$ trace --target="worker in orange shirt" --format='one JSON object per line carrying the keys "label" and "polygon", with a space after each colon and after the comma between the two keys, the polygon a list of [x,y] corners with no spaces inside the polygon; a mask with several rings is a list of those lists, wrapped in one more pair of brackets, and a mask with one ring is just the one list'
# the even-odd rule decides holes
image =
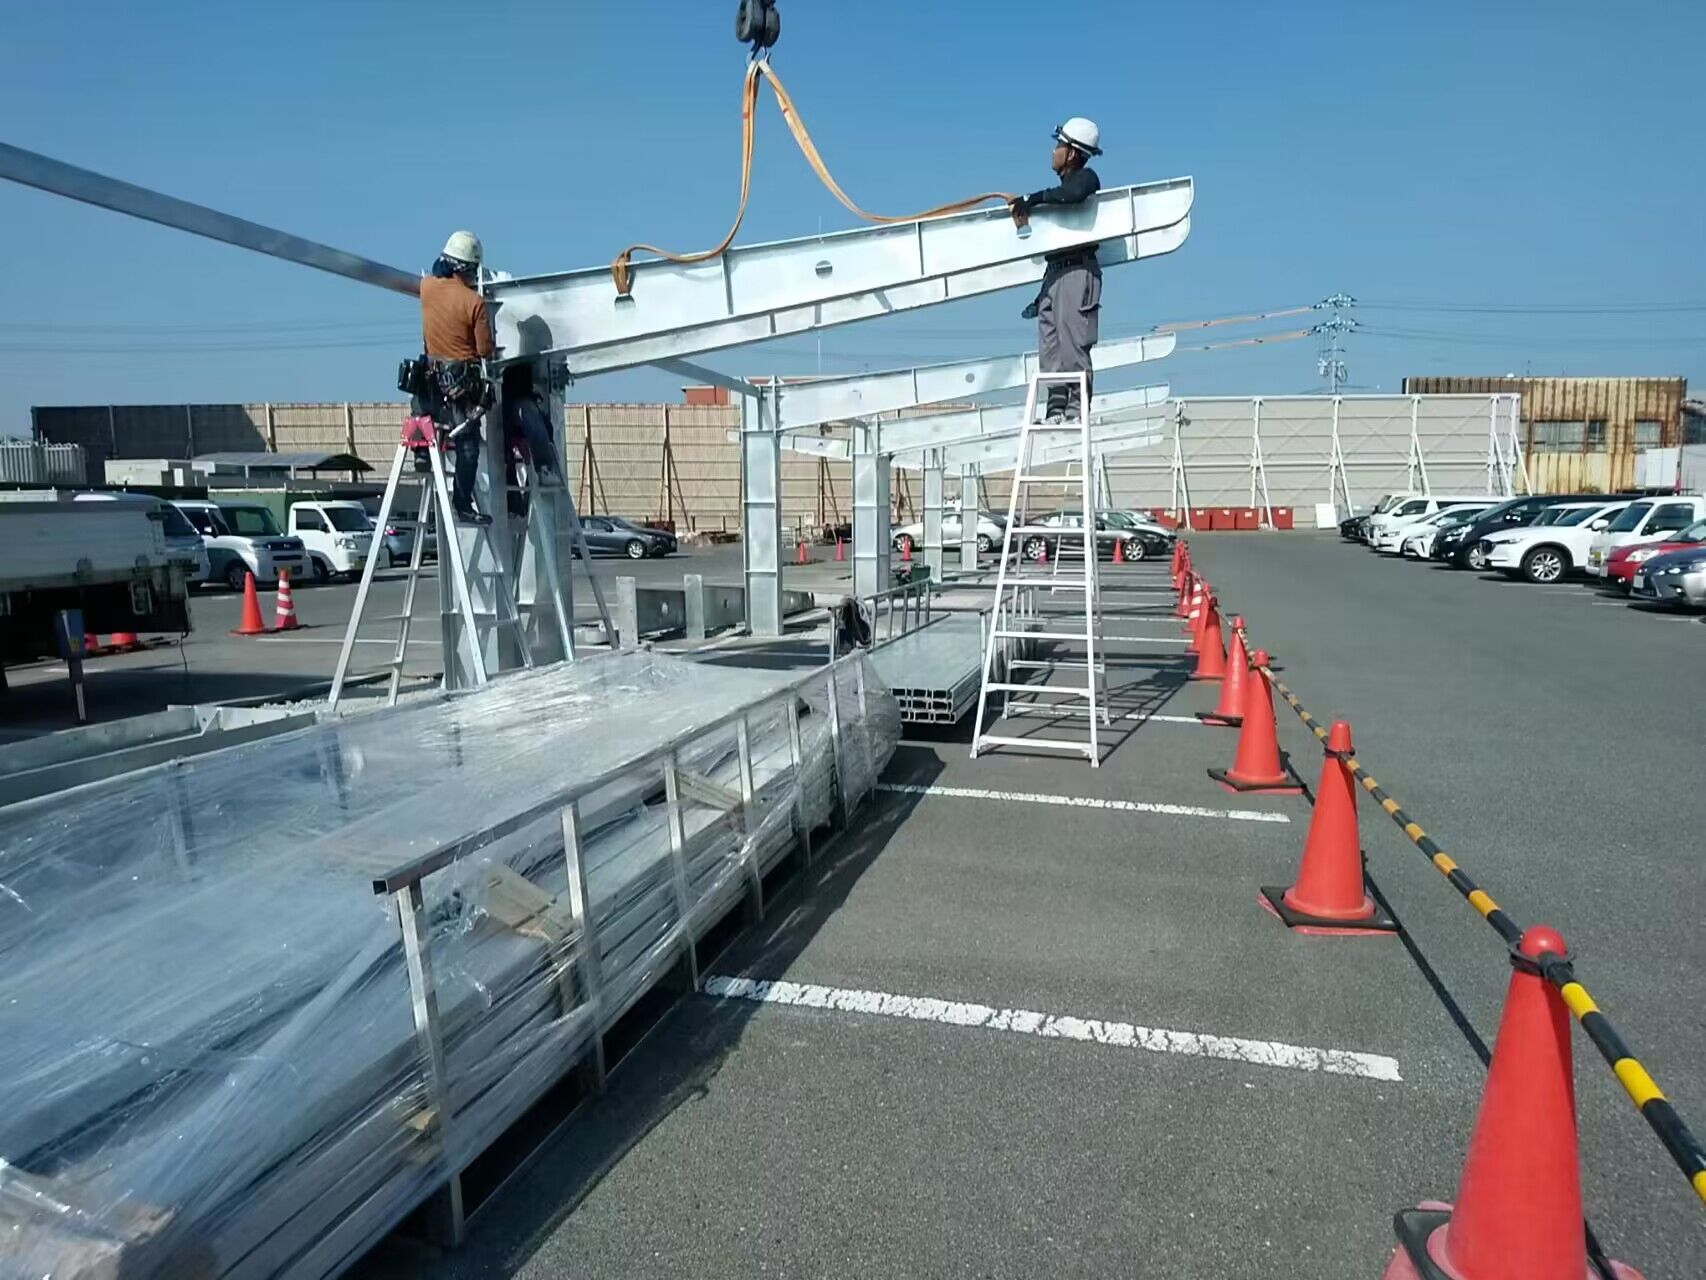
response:
{"label": "worker in orange shirt", "polygon": [[430,416],[447,429],[455,453],[453,503],[458,521],[476,525],[490,525],[491,517],[476,510],[473,498],[482,444],[480,423],[493,398],[482,362],[494,356],[496,351],[487,304],[476,288],[482,256],[482,244],[473,233],[461,229],[451,235],[420,288],[423,339],[431,375],[427,392],[415,396],[413,412]]}

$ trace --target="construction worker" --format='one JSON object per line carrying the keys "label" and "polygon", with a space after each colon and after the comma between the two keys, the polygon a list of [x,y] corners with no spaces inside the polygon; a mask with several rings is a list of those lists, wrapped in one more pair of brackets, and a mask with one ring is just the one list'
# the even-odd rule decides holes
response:
{"label": "construction worker", "polygon": [[[1087,388],[1091,369],[1091,350],[1098,338],[1102,283],[1096,245],[1091,244],[1049,254],[1039,296],[1022,314],[1038,321],[1039,369],[1046,373],[1085,373]],[[1015,223],[1024,228],[1033,209],[1042,205],[1075,205],[1087,201],[1100,190],[1099,176],[1087,165],[1090,158],[1101,154],[1098,125],[1084,117],[1073,117],[1055,129],[1051,165],[1060,180],[1057,185],[1012,200],[1011,209]],[[1079,411],[1077,385],[1053,382],[1047,386],[1046,421],[1057,422],[1075,418]]]}
{"label": "construction worker", "polygon": [[420,288],[423,340],[435,384],[431,405],[417,397],[416,413],[426,412],[448,430],[455,453],[453,503],[459,521],[479,525],[491,524],[491,517],[475,510],[473,496],[482,446],[480,420],[493,399],[481,362],[495,355],[495,347],[487,305],[475,286],[482,257],[482,243],[470,232],[461,229],[451,235]]}

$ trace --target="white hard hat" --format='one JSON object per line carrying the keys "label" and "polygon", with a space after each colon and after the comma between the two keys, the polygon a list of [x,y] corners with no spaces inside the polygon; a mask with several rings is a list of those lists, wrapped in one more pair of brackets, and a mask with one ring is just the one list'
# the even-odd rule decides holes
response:
{"label": "white hard hat", "polygon": [[1067,144],[1090,156],[1100,155],[1099,138],[1099,129],[1095,122],[1083,117],[1072,117],[1059,126],[1054,133],[1056,140]]}
{"label": "white hard hat", "polygon": [[478,266],[482,260],[482,246],[480,240],[471,232],[464,230],[457,230],[450,235],[442,251],[442,256],[460,262]]}

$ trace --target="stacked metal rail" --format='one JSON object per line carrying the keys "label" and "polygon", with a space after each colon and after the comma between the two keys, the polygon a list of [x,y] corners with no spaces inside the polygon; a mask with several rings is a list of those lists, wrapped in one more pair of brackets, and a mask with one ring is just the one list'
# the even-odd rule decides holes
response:
{"label": "stacked metal rail", "polygon": [[511,676],[480,690],[331,723],[11,807],[0,821],[0,1276],[319,1277],[334,1275],[419,1204],[436,1198],[449,1236],[460,1234],[459,1171],[574,1065],[601,1063],[601,1034],[657,982],[693,967],[692,941],[744,898],[761,910],[763,872],[867,791],[899,736],[895,708],[860,654],[798,676],[705,667],[649,654],[623,654]]}

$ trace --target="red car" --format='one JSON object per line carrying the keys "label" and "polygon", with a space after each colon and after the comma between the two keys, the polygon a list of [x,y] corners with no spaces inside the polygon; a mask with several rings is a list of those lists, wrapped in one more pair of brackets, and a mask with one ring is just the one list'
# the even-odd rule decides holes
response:
{"label": "red car", "polygon": [[1706,519],[1655,541],[1627,544],[1616,548],[1607,555],[1605,567],[1605,583],[1627,593],[1630,589],[1633,577],[1642,563],[1672,551],[1683,550],[1706,541]]}

